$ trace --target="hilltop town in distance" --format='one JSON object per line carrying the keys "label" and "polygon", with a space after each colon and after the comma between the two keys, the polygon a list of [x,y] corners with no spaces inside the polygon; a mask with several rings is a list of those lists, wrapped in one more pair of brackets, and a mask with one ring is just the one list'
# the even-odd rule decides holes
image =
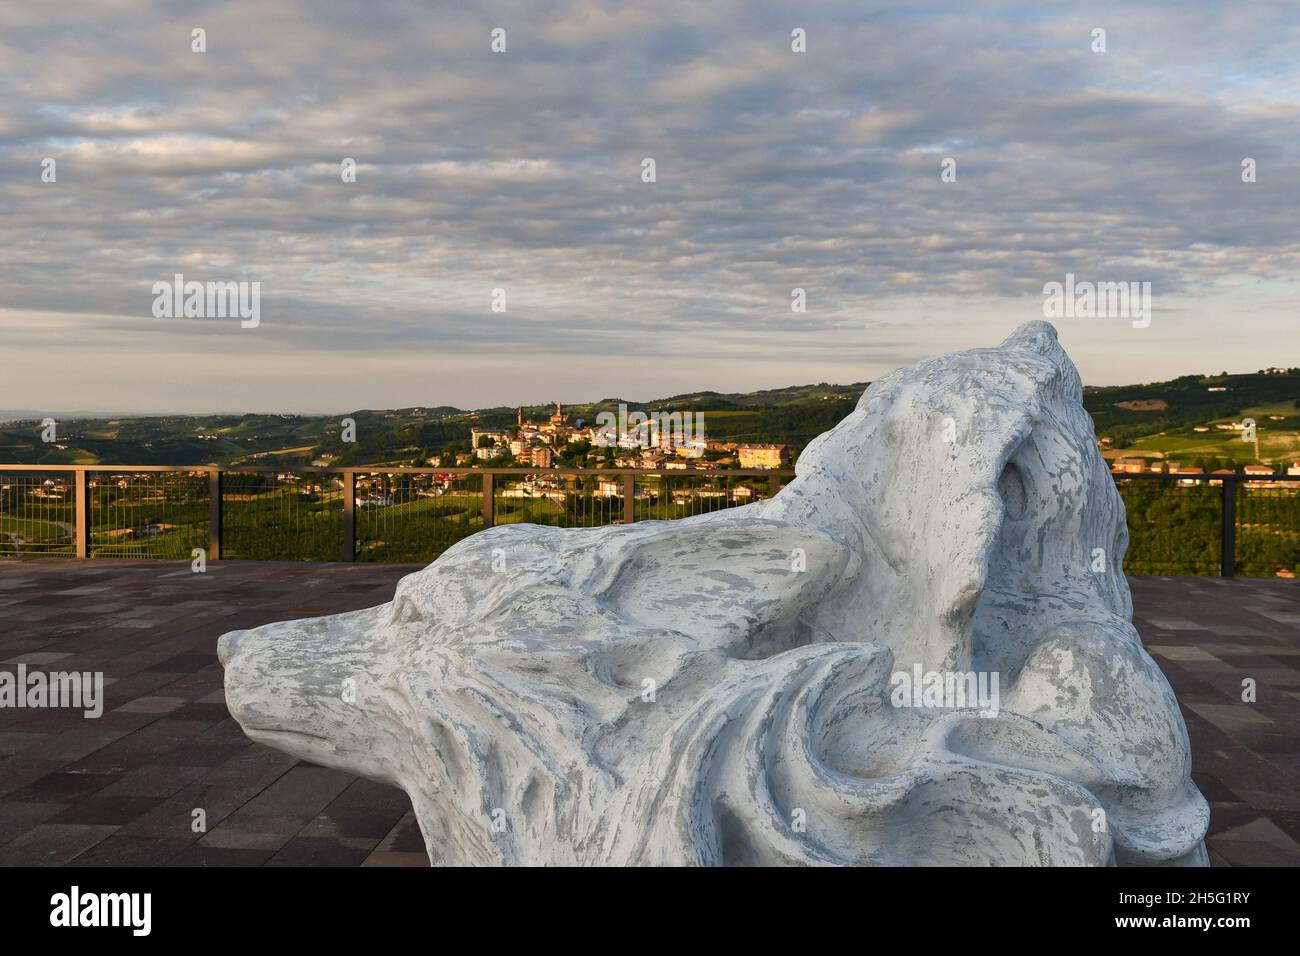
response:
{"label": "hilltop town in distance", "polygon": [[[458,467],[618,467],[719,469],[789,467],[806,443],[850,413],[867,384],[821,384],[745,393],[695,392],[643,403],[609,398],[598,402],[466,410],[448,406],[359,411],[333,416],[267,414],[56,419],[57,440],[43,442],[41,418],[34,417],[0,423],[0,464],[144,464],[285,467],[387,465]],[[1116,471],[1241,471],[1261,475],[1300,468],[1300,368],[1270,368],[1247,374],[1189,375],[1161,383],[1086,388],[1084,402],[1095,423],[1102,452]],[[652,422],[612,433],[600,423],[617,419],[621,406],[625,421],[642,416],[687,424],[656,428]]]}
{"label": "hilltop town in distance", "polygon": [[[853,409],[866,384],[834,385],[822,384],[745,393],[696,392],[649,402],[610,399],[584,404],[552,403],[545,405],[468,410],[446,406],[357,411],[331,416],[269,414],[57,419],[57,442],[42,442],[40,418],[0,423],[0,464],[104,464],[213,465],[279,468],[363,465],[469,467],[657,467],[680,461],[698,469],[756,467],[750,460],[786,466],[808,441],[832,427]],[[602,422],[630,422],[625,434],[611,434]],[[637,427],[638,415],[656,421]]]}

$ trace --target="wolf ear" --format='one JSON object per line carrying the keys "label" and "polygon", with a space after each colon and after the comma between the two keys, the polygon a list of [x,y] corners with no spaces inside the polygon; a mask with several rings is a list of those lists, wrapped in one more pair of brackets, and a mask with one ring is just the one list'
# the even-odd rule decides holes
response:
{"label": "wolf ear", "polygon": [[1015,329],[1001,344],[998,348],[1009,348],[1034,352],[1054,358],[1058,354],[1065,355],[1059,344],[1056,328],[1046,321],[1038,320],[1024,323]]}
{"label": "wolf ear", "polygon": [[998,540],[1007,507],[1003,491],[1014,497],[1014,475],[1003,479],[1008,463],[1032,431],[1039,404],[1036,381],[1011,362],[990,363],[987,354],[969,353],[919,374],[883,381],[869,395],[856,428],[820,444],[813,468],[834,475],[843,488],[841,498],[858,503],[844,534],[862,533],[865,568],[841,604],[877,639],[894,649],[899,665],[925,664],[930,669],[958,669],[972,654],[970,619],[985,585],[990,555]]}

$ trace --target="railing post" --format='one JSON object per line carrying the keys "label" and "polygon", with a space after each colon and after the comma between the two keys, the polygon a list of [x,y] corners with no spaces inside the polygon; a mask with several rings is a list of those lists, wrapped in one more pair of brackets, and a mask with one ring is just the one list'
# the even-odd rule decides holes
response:
{"label": "railing post", "polygon": [[781,489],[781,482],[779,476],[774,474],[769,477],[770,496],[775,497]]}
{"label": "railing post", "polygon": [[356,473],[352,471],[343,471],[342,476],[344,507],[344,527],[343,558],[344,562],[354,562],[356,555]]}
{"label": "railing post", "polygon": [[635,520],[635,474],[628,474],[624,476],[623,493],[623,524],[632,524]]}
{"label": "railing post", "polygon": [[1236,503],[1237,475],[1223,475],[1222,487],[1221,577],[1235,577]]}
{"label": "railing post", "polygon": [[89,558],[90,546],[90,504],[88,490],[88,474],[86,469],[79,469],[74,472],[75,496],[75,552],[77,558],[84,559]]}
{"label": "railing post", "polygon": [[222,472],[218,469],[212,469],[209,473],[209,495],[210,499],[209,518],[209,539],[207,560],[220,560],[223,534],[222,525]]}
{"label": "railing post", "polygon": [[485,472],[482,479],[483,487],[483,523],[484,529],[491,528],[494,523],[494,488],[493,473]]}

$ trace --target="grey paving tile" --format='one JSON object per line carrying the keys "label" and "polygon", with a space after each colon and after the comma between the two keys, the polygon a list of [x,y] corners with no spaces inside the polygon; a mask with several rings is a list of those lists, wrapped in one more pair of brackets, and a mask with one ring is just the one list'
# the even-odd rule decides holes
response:
{"label": "grey paving tile", "polygon": [[117,831],[117,826],[107,826],[63,824],[40,824],[0,848],[0,866],[56,866],[65,864]]}
{"label": "grey paving tile", "polygon": [[[390,597],[397,581],[420,566],[212,562],[206,575],[193,575],[185,563],[45,560],[0,562],[0,660],[105,673],[105,714],[98,721],[59,711],[0,713],[0,862],[87,865],[429,865],[406,794],[395,789],[303,763],[249,741],[227,713],[215,640],[227,631],[277,620],[374,606]],[[1300,828],[1300,581],[1201,578],[1131,578],[1137,627],[1182,704],[1192,742],[1194,779],[1212,805],[1210,855],[1217,865],[1295,864]],[[1260,699],[1250,706],[1239,702],[1243,675],[1259,681]],[[206,828],[195,832],[195,810],[205,814]]]}

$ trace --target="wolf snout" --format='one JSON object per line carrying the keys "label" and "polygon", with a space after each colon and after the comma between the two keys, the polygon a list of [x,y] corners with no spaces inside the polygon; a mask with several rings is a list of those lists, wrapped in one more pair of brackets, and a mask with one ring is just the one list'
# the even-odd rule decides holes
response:
{"label": "wolf snout", "polygon": [[240,640],[248,634],[247,630],[230,631],[218,640],[217,653],[219,661],[224,668],[229,661],[237,652]]}

